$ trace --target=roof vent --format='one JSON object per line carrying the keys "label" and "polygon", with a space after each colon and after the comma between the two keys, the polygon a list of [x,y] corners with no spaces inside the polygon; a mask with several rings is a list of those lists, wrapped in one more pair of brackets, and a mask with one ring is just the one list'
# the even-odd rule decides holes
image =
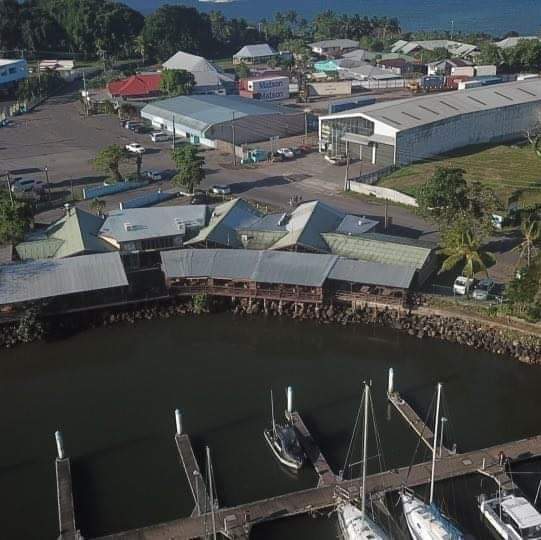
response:
{"label": "roof vent", "polygon": [[136,228],[135,227],[133,224],[126,222],[125,221],[124,226],[125,231],[132,231]]}

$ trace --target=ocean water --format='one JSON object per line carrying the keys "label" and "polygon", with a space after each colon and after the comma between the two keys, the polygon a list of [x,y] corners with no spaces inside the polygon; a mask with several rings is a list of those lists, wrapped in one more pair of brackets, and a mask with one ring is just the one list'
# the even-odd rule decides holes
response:
{"label": "ocean water", "polygon": [[276,0],[269,2],[262,0],[235,0],[229,3],[193,0],[125,0],[129,5],[146,13],[165,3],[192,5],[203,11],[219,8],[227,17],[243,17],[251,21],[255,21],[272,16],[274,12],[293,9],[308,19],[321,11],[329,9],[338,12],[371,16],[380,16],[397,17],[405,30],[423,30],[444,29],[451,30],[452,26],[458,31],[471,32],[476,31],[489,33],[497,36],[513,30],[523,34],[541,34],[541,0],[350,0]]}

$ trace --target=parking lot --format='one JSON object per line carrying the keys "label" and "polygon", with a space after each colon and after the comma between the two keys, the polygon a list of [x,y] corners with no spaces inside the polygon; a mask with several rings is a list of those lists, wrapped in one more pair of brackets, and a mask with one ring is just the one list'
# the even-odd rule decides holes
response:
{"label": "parking lot", "polygon": [[[92,160],[100,149],[112,144],[125,145],[136,141],[146,148],[142,169],[174,172],[174,165],[170,157],[170,142],[152,143],[148,135],[134,133],[122,127],[118,118],[110,115],[84,116],[76,93],[53,98],[29,114],[15,118],[10,126],[0,129],[0,171],[26,171],[26,176],[44,175],[35,169],[47,168],[54,198],[59,200],[63,197],[70,199],[71,192],[79,193],[83,187],[100,184],[106,177],[95,170]],[[317,152],[279,163],[263,163],[246,167],[234,166],[232,156],[208,148],[204,152],[207,177],[201,187],[206,188],[214,184],[230,184],[234,195],[263,202],[278,208],[285,208],[293,198],[300,200],[320,199],[352,213],[377,217],[383,216],[384,210],[382,203],[347,196],[342,193],[346,167],[330,165]],[[405,208],[397,207],[390,210],[394,223],[400,224],[413,234],[432,229]],[[149,191],[174,189],[169,180],[139,189],[105,197],[107,211],[118,207],[119,202]],[[37,222],[48,223],[60,216],[62,208],[60,203],[56,208],[48,209],[37,216]],[[360,163],[351,163],[350,177],[360,174]],[[135,170],[135,160],[123,166],[125,175]],[[277,147],[299,141],[298,141],[279,141]],[[84,200],[80,205],[87,209],[90,203]]]}

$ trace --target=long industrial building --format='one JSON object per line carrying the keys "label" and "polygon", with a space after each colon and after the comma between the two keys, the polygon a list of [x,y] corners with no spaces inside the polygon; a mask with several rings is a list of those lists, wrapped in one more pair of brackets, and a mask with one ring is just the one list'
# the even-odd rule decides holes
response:
{"label": "long industrial building", "polygon": [[538,125],[541,119],[541,78],[521,81],[379,103],[334,114],[320,117],[319,122],[320,151],[334,155],[347,153],[353,158],[360,158],[378,166],[404,165],[471,145],[504,142],[521,137],[528,128]]}

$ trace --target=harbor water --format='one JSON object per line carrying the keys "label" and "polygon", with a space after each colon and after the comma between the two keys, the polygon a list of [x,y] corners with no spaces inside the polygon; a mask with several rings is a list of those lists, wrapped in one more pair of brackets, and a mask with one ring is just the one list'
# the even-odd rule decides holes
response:
{"label": "harbor water", "polygon": [[[54,466],[56,429],[63,430],[66,453],[71,457],[78,526],[87,538],[189,515],[194,507],[173,439],[175,429],[174,408],[182,409],[185,431],[191,435],[197,455],[202,461],[205,445],[210,446],[220,505],[232,505],[313,486],[318,481],[309,467],[295,475],[283,469],[274,459],[263,438],[263,429],[271,423],[269,392],[273,388],[277,415],[285,408],[285,387],[293,385],[296,406],[335,471],[341,470],[360,399],[362,380],[370,380],[386,468],[410,464],[418,440],[386,402],[387,369],[395,368],[395,386],[423,417],[429,408],[437,381],[444,384],[447,447],[455,442],[461,452],[541,433],[541,368],[432,340],[420,340],[386,329],[369,326],[346,327],[276,319],[242,319],[224,314],[160,321],[149,321],[87,331],[55,342],[32,344],[0,352],[0,429],[4,437],[0,450],[1,537],[12,540],[46,540],[58,535]],[[479,519],[474,497],[492,487],[489,480],[474,476],[437,486],[436,493],[453,516],[476,538],[490,537]],[[255,527],[251,539],[335,539],[337,534],[335,515],[287,519]],[[537,463],[522,464],[515,479],[533,499],[541,473]],[[377,471],[376,447],[370,448],[370,470]],[[421,448],[417,460],[427,458],[425,448]]]}

